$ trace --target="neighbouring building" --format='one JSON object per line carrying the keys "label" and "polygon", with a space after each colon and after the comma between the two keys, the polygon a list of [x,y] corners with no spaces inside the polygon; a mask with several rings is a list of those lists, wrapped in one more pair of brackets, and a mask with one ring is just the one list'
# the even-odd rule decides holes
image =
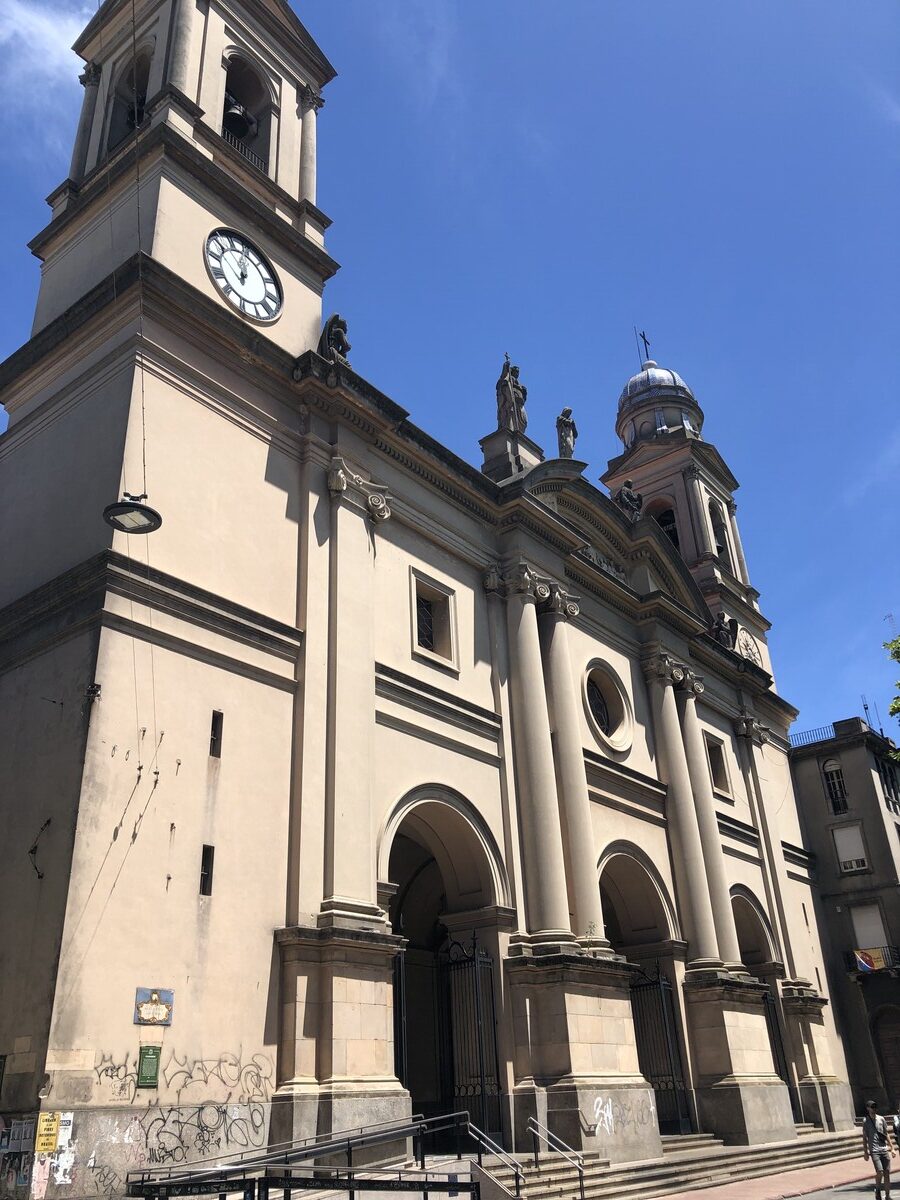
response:
{"label": "neighbouring building", "polygon": [[855,716],[821,728],[791,735],[790,762],[807,844],[816,857],[816,874],[827,967],[837,1022],[852,1053],[846,1058],[857,1111],[869,1097],[895,1112],[900,1108],[900,886],[900,766],[894,761],[895,743]]}
{"label": "neighbouring building", "polygon": [[798,1122],[844,1130],[852,1121],[843,1049],[834,1029],[788,755],[793,708],[775,691],[763,617],[738,532],[732,472],[703,431],[704,411],[683,379],[649,360],[608,405],[621,445],[597,488],[576,456],[572,414],[559,416],[559,457],[547,457],[526,427],[525,390],[509,360],[501,370],[479,469],[451,454],[350,365],[346,323],[322,316],[322,290],[335,270],[315,192],[316,120],[333,68],[283,0],[106,0],[78,40],[85,92],[69,178],[50,197],[52,220],[30,245],[43,270],[32,339],[0,366],[0,393],[11,423],[0,441],[0,909],[4,917],[0,1018],[4,1179],[13,1187],[29,1173],[37,1113],[60,1113],[65,1137],[35,1162],[35,1195],[118,1194],[129,1170],[401,1117],[466,1108],[495,1137],[521,1147],[531,1114],[573,1145],[622,1161],[659,1154],[661,1132],[706,1131],[749,1144],[795,1137]]}

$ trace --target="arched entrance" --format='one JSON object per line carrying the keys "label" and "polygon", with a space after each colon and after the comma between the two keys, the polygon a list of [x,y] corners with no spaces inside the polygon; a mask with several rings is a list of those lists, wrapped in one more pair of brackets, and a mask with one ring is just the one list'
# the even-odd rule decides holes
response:
{"label": "arched entrance", "polygon": [[765,1012],[771,1052],[776,1072],[787,1086],[795,1122],[802,1119],[800,1102],[790,1069],[783,1030],[783,1017],[779,1010],[776,979],[783,973],[782,965],[777,961],[771,929],[760,903],[750,891],[739,886],[731,888],[731,900],[742,965],[754,976],[767,985],[768,990],[765,995]]}
{"label": "arched entrance", "polygon": [[606,934],[614,950],[642,969],[632,985],[632,1006],[638,1059],[642,1073],[654,1089],[660,1132],[669,1134],[688,1133],[693,1129],[687,1084],[683,1064],[678,1007],[675,1002],[672,940],[678,936],[675,915],[663,884],[650,860],[636,846],[610,847],[601,863],[600,888]]}
{"label": "arched entrance", "polygon": [[497,1040],[495,967],[492,950],[496,951],[496,906],[506,904],[508,892],[502,863],[487,827],[465,799],[446,789],[426,788],[401,803],[387,826],[382,841],[380,877],[388,880],[393,894],[388,905],[393,930],[407,940],[406,950],[397,959],[395,970],[395,1062],[398,1076],[411,1093],[413,1111],[428,1116],[468,1109],[473,1122],[496,1138],[502,1134],[501,1085]]}
{"label": "arched entrance", "polygon": [[900,1008],[891,1006],[883,1009],[877,1014],[873,1023],[873,1038],[882,1072],[889,1111],[895,1111],[900,1103]]}

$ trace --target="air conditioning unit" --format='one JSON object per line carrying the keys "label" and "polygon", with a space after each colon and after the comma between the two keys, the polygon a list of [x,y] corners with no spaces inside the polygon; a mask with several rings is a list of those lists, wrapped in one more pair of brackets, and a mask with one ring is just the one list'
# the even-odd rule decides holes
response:
{"label": "air conditioning unit", "polygon": [[857,870],[865,869],[867,865],[867,860],[863,858],[862,859],[856,858],[858,859],[842,860],[840,864],[842,871],[847,872]]}

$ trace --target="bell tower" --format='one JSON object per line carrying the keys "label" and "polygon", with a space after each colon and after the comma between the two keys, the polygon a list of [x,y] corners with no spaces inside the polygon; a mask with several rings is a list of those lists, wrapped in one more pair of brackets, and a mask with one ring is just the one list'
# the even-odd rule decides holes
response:
{"label": "bell tower", "polygon": [[602,479],[613,496],[627,483],[642,499],[640,515],[653,518],[687,563],[709,606],[717,640],[771,673],[765,634],[770,626],[758,609],[758,592],[752,587],[736,519],[736,505],[733,496],[739,485],[715,446],[703,439],[704,413],[691,389],[678,374],[648,359],[624,387],[618,401],[616,432],[625,447],[623,453],[610,461]]}
{"label": "bell tower", "polygon": [[[338,266],[325,252],[324,237],[329,220],[316,206],[316,125],[323,87],[336,73],[291,9],[283,0],[243,0],[224,6],[182,0],[106,0],[74,46],[87,63],[80,78],[85,91],[68,178],[49,198],[52,221],[30,244],[43,266],[33,332],[38,333],[139,250],[227,309],[265,326],[265,335],[295,356],[315,346],[320,332],[322,287]],[[235,232],[240,240],[223,244],[225,281],[219,278],[205,242],[216,228]],[[243,239],[252,229],[252,246],[267,269],[244,254]]]}

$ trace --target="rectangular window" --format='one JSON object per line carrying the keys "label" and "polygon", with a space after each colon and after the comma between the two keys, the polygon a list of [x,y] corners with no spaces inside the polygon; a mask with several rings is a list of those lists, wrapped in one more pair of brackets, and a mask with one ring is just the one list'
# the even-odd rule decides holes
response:
{"label": "rectangular window", "polygon": [[411,568],[412,642],[413,655],[447,667],[458,669],[457,654],[455,592],[437,581],[426,577],[415,568]]}
{"label": "rectangular window", "polygon": [[214,858],[214,847],[210,845],[203,845],[202,850],[201,861],[200,884],[199,891],[201,895],[208,896],[212,893]]}
{"label": "rectangular window", "polygon": [[832,834],[838,861],[842,874],[867,869],[867,857],[862,835],[861,825],[852,825],[833,829]]}
{"label": "rectangular window", "polygon": [[824,764],[823,771],[826,793],[830,803],[832,811],[836,816],[848,812],[847,795],[841,765],[835,760],[829,760]]}
{"label": "rectangular window", "polygon": [[862,905],[853,905],[850,909],[855,941],[855,948],[868,949],[885,946],[887,940],[880,907],[876,902]]}
{"label": "rectangular window", "polygon": [[822,990],[822,986],[821,979],[818,967],[814,967],[815,972],[817,984],[817,989],[821,994]]}
{"label": "rectangular window", "polygon": [[724,746],[721,742],[712,738],[708,734],[704,734],[711,777],[714,790],[730,796],[731,791]]}
{"label": "rectangular window", "polygon": [[213,711],[211,720],[210,743],[210,748],[209,752],[211,757],[221,758],[223,723],[223,713],[220,711]]}
{"label": "rectangular window", "polygon": [[435,621],[434,602],[427,596],[417,592],[416,602],[417,642],[420,647],[433,652],[435,648]]}

